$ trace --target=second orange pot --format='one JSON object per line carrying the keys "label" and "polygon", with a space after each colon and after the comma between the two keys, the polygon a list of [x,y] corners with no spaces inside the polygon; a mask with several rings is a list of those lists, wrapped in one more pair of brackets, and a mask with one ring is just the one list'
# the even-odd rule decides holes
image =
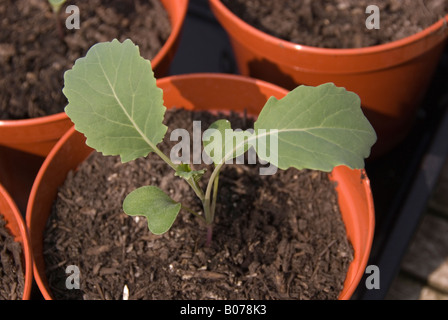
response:
{"label": "second orange pot", "polygon": [[384,154],[396,146],[406,136],[412,125],[418,109],[429,86],[448,38],[447,16],[421,32],[403,39],[382,45],[355,49],[328,49],[306,46],[286,41],[267,34],[251,26],[235,15],[219,0],[209,0],[211,8],[216,17],[228,34],[232,45],[239,69],[241,74],[265,80],[290,89],[300,84],[316,86],[330,81],[360,95],[365,114],[374,127],[378,135],[378,141],[372,149],[373,157]]}

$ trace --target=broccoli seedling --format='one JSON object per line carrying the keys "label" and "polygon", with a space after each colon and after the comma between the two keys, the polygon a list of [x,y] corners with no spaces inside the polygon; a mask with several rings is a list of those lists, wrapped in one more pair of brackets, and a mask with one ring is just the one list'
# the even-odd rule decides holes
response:
{"label": "broccoli seedling", "polygon": [[279,100],[271,96],[260,112],[252,130],[233,130],[228,120],[217,120],[203,133],[204,151],[215,165],[204,191],[199,183],[205,171],[193,171],[188,163],[175,163],[157,147],[166,134],[167,128],[163,123],[166,108],[163,104],[163,92],[156,84],[150,61],[141,57],[137,46],[129,39],[121,43],[117,40],[96,44],[88,52],[86,56],[77,60],[72,69],[64,74],[65,87],[63,91],[69,102],[64,110],[74,123],[77,130],[85,135],[87,145],[106,155],[119,155],[124,163],[154,152],[173,169],[174,174],[188,183],[202,203],[203,215],[194,211],[175,201],[156,186],[145,186],[132,191],[123,202],[123,211],[132,216],[138,215],[147,217],[149,230],[155,234],[162,234],[170,229],[181,209],[201,217],[207,224],[207,244],[210,244],[217,197],[220,170],[229,161],[244,154],[252,147],[259,158],[283,170],[290,168],[319,170],[329,172],[336,166],[345,165],[351,168],[362,168],[376,139],[375,131],[362,112],[359,96],[329,83],[315,87],[299,86]]}
{"label": "broccoli seedling", "polygon": [[57,27],[59,39],[60,38],[63,42],[64,38],[64,31],[63,27],[62,22],[59,16],[61,7],[67,1],[65,0],[48,0],[53,12],[53,16]]}

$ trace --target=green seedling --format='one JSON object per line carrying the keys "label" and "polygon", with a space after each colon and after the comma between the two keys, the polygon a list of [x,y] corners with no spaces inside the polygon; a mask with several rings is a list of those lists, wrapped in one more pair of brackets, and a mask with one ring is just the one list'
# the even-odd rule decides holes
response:
{"label": "green seedling", "polygon": [[[156,84],[150,61],[141,57],[137,46],[129,39],[122,42],[115,40],[94,45],[85,56],[77,60],[72,69],[65,73],[65,86],[63,91],[69,102],[65,111],[74,123],[77,130],[85,135],[87,145],[106,155],[119,155],[122,162],[127,162],[154,152],[173,169],[174,174],[188,183],[202,203],[203,214],[196,212],[173,200],[157,186],[145,186],[132,191],[123,201],[123,210],[130,216],[146,216],[150,232],[160,235],[169,230],[182,208],[204,220],[208,228],[207,243],[210,244],[218,191],[219,173],[226,162],[244,154],[251,146],[260,158],[283,170],[290,168],[319,170],[329,172],[336,166],[343,165],[353,168],[362,168],[376,139],[376,133],[361,111],[359,96],[329,83],[315,87],[299,86],[279,100],[274,97],[268,99],[254,124],[253,130],[233,130],[228,120],[217,120],[203,134],[204,150],[213,162],[213,170],[204,190],[199,185],[205,171],[195,171],[186,163],[176,164],[156,146],[164,139],[167,129],[163,122],[166,108],[163,104],[163,92]],[[220,136],[215,133],[232,134],[231,142],[210,138]]]}
{"label": "green seedling", "polygon": [[48,1],[51,6],[53,13],[53,14],[57,28],[59,37],[62,41],[64,38],[64,32],[62,24],[62,22],[59,16],[61,7],[67,1],[65,0],[48,0]]}
{"label": "green seedling", "polygon": [[53,12],[54,12],[58,13],[59,12],[61,7],[65,2],[67,0],[48,0],[53,10]]}

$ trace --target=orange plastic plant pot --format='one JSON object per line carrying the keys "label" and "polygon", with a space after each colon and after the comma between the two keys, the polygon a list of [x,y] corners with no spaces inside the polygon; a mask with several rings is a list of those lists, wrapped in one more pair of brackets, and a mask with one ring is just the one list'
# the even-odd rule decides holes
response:
{"label": "orange plastic plant pot", "polygon": [[[16,120],[0,120],[0,145],[41,156],[46,156],[54,145],[73,124],[63,111],[62,113],[30,119]],[[169,16],[172,30],[170,35],[161,49],[151,61],[156,76],[160,77],[167,74],[170,65],[178,46],[181,31],[188,7],[188,0],[161,0]]]}
{"label": "orange plastic plant pot", "polygon": [[291,89],[300,84],[317,85],[330,82],[354,92],[360,96],[365,113],[378,134],[378,141],[373,148],[373,156],[383,155],[395,147],[407,134],[411,128],[418,109],[430,84],[448,38],[447,16],[421,32],[403,39],[378,46],[350,49],[331,49],[312,47],[285,41],[267,34],[251,26],[235,15],[219,0],[209,0],[212,11],[229,36],[238,66],[241,74],[264,80]]}
{"label": "orange plastic plant pot", "polygon": [[22,263],[24,271],[24,288],[22,300],[29,300],[30,298],[32,286],[32,273],[33,271],[32,254],[28,232],[24,221],[20,212],[12,199],[4,187],[0,184],[0,215],[2,215],[7,222],[6,227],[14,237],[15,241],[20,243],[22,247],[23,257]]}
{"label": "orange plastic plant pot", "polygon": [[[167,108],[182,107],[192,110],[225,111],[243,112],[246,108],[248,114],[258,114],[270,96],[274,96],[280,99],[287,94],[287,90],[260,80],[255,80],[241,76],[217,74],[194,74],[168,77],[157,81],[157,85],[164,91],[164,103]],[[57,189],[63,183],[68,172],[75,169],[92,151],[85,143],[85,136],[71,128],[51,151],[38,174],[32,189],[27,210],[27,220],[33,245],[35,279],[45,299],[52,299],[45,273],[45,268],[42,251],[43,235],[45,226],[50,213],[52,204],[57,194]],[[340,295],[339,299],[349,299],[356,288],[365,270],[373,239],[374,225],[374,210],[372,196],[368,179],[362,170],[352,170],[345,167],[336,167],[330,177],[337,182],[337,189],[343,220],[346,225],[348,238],[351,242],[355,251],[354,259],[349,268],[345,282],[344,288]]]}

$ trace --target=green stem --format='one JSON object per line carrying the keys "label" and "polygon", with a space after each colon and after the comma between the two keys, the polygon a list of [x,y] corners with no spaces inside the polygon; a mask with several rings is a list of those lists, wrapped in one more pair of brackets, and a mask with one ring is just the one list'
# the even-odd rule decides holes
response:
{"label": "green stem", "polygon": [[[173,163],[169,157],[164,154],[161,150],[152,144],[150,144],[151,147],[156,154],[164,161],[174,170],[177,171],[178,167],[177,165]],[[204,194],[202,190],[194,179],[195,178],[191,178],[185,181],[191,186],[195,193],[201,201],[204,201]]]}
{"label": "green stem", "polygon": [[[207,224],[207,229],[206,246],[210,248],[213,235],[213,224],[216,206],[216,202],[218,189],[219,179],[219,172],[222,165],[218,165],[213,172],[208,184],[206,194],[203,203],[205,215],[205,220]],[[212,199],[210,199],[212,187],[213,185],[213,195]],[[210,203],[211,200],[211,205]]]}
{"label": "green stem", "polygon": [[210,200],[209,198],[208,200],[206,195],[203,203],[204,212],[205,220],[208,225],[211,224],[212,220],[211,219],[211,213]]}
{"label": "green stem", "polygon": [[148,143],[155,153],[164,161],[173,169],[176,171],[177,171],[177,165],[172,162],[170,158],[163,153],[159,148],[155,146],[151,143],[151,144]]}
{"label": "green stem", "polygon": [[[205,215],[207,223],[211,224],[213,220],[216,203],[216,197],[218,188],[219,174],[222,167],[228,159],[230,159],[236,150],[246,143],[250,145],[253,142],[250,142],[258,137],[255,134],[246,140],[240,143],[229,152],[222,158],[220,163],[216,165],[214,170],[212,173],[206,189],[205,197],[203,202],[204,206]],[[212,190],[213,188],[213,202],[211,208],[210,206],[211,196]]]}
{"label": "green stem", "polygon": [[203,191],[197,183],[193,177],[186,181],[189,183],[189,184],[193,189],[196,194],[201,201],[205,200],[204,199],[204,195]]}

